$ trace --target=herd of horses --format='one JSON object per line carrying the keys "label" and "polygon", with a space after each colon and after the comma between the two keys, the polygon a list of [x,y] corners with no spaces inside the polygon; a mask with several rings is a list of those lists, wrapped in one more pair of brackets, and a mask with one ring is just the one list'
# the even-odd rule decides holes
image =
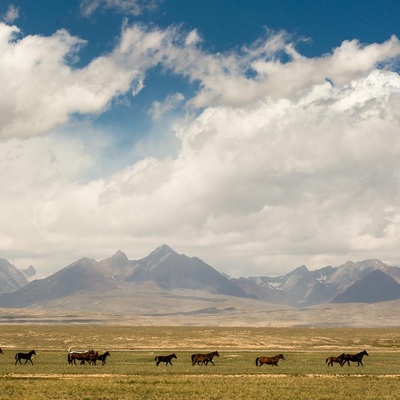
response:
{"label": "herd of horses", "polygon": [[86,362],[91,365],[96,365],[96,361],[101,361],[102,365],[106,364],[106,358],[111,355],[107,350],[104,354],[99,354],[96,350],[96,352],[92,349],[84,351],[74,351],[70,348],[68,352],[67,359],[67,365],[72,365],[72,364],[76,365],[76,361],[79,361],[82,366]]}
{"label": "herd of horses", "polygon": [[362,359],[364,355],[368,356],[367,350],[363,350],[363,351],[353,355],[351,354],[347,354],[343,353],[337,357],[332,356],[327,358],[325,362],[332,366],[333,368],[333,363],[338,363],[341,367],[347,363],[349,367],[350,365],[350,361],[353,362],[358,362],[357,366],[361,365],[362,366],[363,366]]}
{"label": "herd of horses", "polygon": [[[95,366],[97,361],[101,361],[102,365],[106,364],[106,358],[111,354],[107,351],[101,355],[93,350],[81,351],[74,351],[70,348],[68,351],[67,361],[67,365],[76,364],[77,359],[81,365],[87,363]],[[34,349],[27,353],[21,353],[23,352],[16,353],[15,358],[15,366],[17,363],[22,364],[21,360],[25,360],[25,365],[29,361],[33,366],[32,356],[37,354]],[[1,348],[0,349],[0,354],[4,354]]]}
{"label": "herd of horses", "polygon": [[[325,362],[333,366],[333,362],[339,363],[341,367],[347,362],[350,367],[350,362],[357,362],[359,367],[359,365],[363,366],[362,360],[363,356],[368,354],[365,349],[361,352],[356,354],[347,354],[343,353],[337,357],[328,357]],[[201,354],[192,354],[191,359],[193,365],[207,365],[210,363],[215,366],[213,359],[215,356],[220,357],[219,353],[216,351],[211,353]],[[278,366],[278,361],[282,359],[282,360],[286,360],[283,354],[279,354],[272,357],[257,357],[255,361],[255,366],[269,365],[274,366]],[[165,362],[166,365],[169,364],[172,366],[171,360],[177,357],[175,353],[166,356],[160,355],[155,357],[157,367],[161,362]]]}
{"label": "herd of horses", "polygon": [[[101,361],[102,365],[106,364],[106,358],[111,355],[107,350],[104,354],[100,354],[92,349],[84,351],[74,351],[69,347],[67,358],[67,365],[76,365],[76,360],[82,365],[87,363],[95,366],[97,361]],[[369,355],[365,349],[363,351],[356,354],[347,354],[343,353],[336,357],[334,356],[328,357],[325,361],[329,366],[333,366],[334,363],[338,363],[341,367],[347,363],[349,367],[351,362],[358,362],[357,366],[363,366],[362,360],[364,355],[368,356]],[[220,357],[218,351],[207,353],[198,353],[192,354],[191,359],[192,365],[208,365],[210,362],[214,367],[213,357]],[[266,365],[277,366],[280,359],[285,360],[284,354],[279,354],[272,357],[257,357],[255,361],[255,365],[258,366]],[[25,360],[25,364],[29,361],[33,366],[32,356],[37,354],[34,349],[29,352],[25,353],[20,352],[15,355],[15,366],[18,362],[22,365],[21,360]],[[163,361],[166,365],[170,364],[172,367],[172,359],[177,359],[176,353],[173,353],[169,355],[157,355],[154,360],[157,366]],[[4,354],[1,348],[0,349],[0,354]]]}

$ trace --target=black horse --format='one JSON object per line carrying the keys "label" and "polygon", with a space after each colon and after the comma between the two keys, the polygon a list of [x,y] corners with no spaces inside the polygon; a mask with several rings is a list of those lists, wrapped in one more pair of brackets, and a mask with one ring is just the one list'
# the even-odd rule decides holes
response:
{"label": "black horse", "polygon": [[35,350],[32,350],[28,353],[17,353],[15,356],[15,365],[16,365],[18,361],[21,365],[21,359],[25,359],[25,365],[29,360],[33,366],[33,363],[31,357],[36,354]]}
{"label": "black horse", "polygon": [[111,355],[110,354],[107,350],[106,352],[98,356],[97,359],[98,360],[102,361],[102,365],[104,365],[106,362],[107,357]]}
{"label": "black horse", "polygon": [[210,362],[215,366],[214,362],[213,361],[214,356],[220,357],[219,353],[216,351],[214,352],[213,352],[205,354],[194,354],[191,356],[192,364],[193,365],[195,365],[197,363],[198,365],[203,364],[208,365],[209,361]]}
{"label": "black horse", "polygon": [[156,356],[154,360],[156,361],[156,363],[157,367],[160,363],[161,362],[165,362],[167,366],[168,364],[168,362],[171,366],[173,365],[171,361],[173,358],[177,359],[177,357],[174,353],[167,356],[161,356],[163,355]]}
{"label": "black horse", "polygon": [[362,359],[364,355],[368,356],[369,355],[366,350],[363,350],[363,351],[354,355],[349,354],[345,354],[344,358],[343,359],[343,366],[347,361],[349,367],[350,365],[350,361],[352,362],[356,362],[358,363],[357,367],[358,366],[361,364],[363,367]]}

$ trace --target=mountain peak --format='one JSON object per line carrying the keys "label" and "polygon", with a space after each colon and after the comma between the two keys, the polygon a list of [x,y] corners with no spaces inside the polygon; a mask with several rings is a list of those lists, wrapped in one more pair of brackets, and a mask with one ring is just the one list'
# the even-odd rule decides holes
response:
{"label": "mountain peak", "polygon": [[156,255],[161,256],[172,253],[177,253],[167,245],[165,243],[154,250],[150,255]]}
{"label": "mountain peak", "polygon": [[308,268],[304,265],[298,267],[297,268],[288,274],[289,275],[303,275],[309,273],[309,272]]}
{"label": "mountain peak", "polygon": [[111,257],[111,261],[112,259],[113,263],[122,264],[126,265],[125,264],[130,261],[129,260],[125,253],[120,250],[119,250],[112,256]]}

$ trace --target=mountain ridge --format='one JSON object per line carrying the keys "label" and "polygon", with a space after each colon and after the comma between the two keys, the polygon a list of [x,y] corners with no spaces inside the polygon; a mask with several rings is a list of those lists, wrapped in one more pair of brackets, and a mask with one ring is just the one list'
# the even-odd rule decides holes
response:
{"label": "mountain ridge", "polygon": [[[56,304],[65,307],[71,306],[91,309],[90,300],[75,302],[73,298],[96,298],[96,302],[107,305],[107,298],[111,308],[122,309],[120,303],[144,293],[151,293],[165,300],[177,293],[184,302],[181,291],[193,293],[188,297],[198,298],[197,304],[204,304],[204,298],[210,297],[209,304],[215,296],[226,296],[234,298],[261,301],[267,308],[273,304],[292,307],[301,308],[334,302],[370,302],[367,295],[371,290],[371,280],[366,278],[372,271],[380,271],[374,278],[375,287],[386,294],[376,294],[372,302],[400,299],[400,293],[396,285],[400,285],[400,268],[388,266],[380,261],[375,259],[358,262],[350,262],[338,267],[327,266],[320,269],[311,271],[303,265],[284,275],[277,277],[266,276],[243,278],[229,278],[198,258],[179,254],[165,244],[158,247],[147,256],[139,260],[131,260],[120,250],[111,256],[100,261],[84,258],[77,261],[44,279],[38,279],[26,284],[12,292],[0,294],[0,307],[7,308],[52,308]],[[199,312],[196,305],[194,310],[190,309],[185,311],[189,314]],[[345,300],[341,300],[340,294],[346,292]],[[216,310],[208,305],[203,309]],[[364,295],[351,296],[356,292]],[[157,314],[156,309],[148,314]]]}

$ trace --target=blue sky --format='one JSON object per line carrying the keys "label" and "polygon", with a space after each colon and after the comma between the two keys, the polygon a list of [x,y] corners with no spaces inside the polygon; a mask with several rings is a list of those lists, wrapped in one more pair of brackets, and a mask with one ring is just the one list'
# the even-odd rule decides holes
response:
{"label": "blue sky", "polygon": [[0,146],[1,178],[0,204],[5,212],[0,221],[0,255],[22,268],[32,264],[44,274],[55,271],[84,256],[103,259],[122,249],[130,259],[142,258],[164,242],[180,253],[198,257],[231,276],[278,274],[305,263],[310,269],[376,257],[392,265],[399,265],[398,241],[400,234],[399,171],[399,28],[400,4],[396,1],[318,1],[98,0],[56,1],[33,0],[0,2],[0,83],[4,91],[0,104]]}

